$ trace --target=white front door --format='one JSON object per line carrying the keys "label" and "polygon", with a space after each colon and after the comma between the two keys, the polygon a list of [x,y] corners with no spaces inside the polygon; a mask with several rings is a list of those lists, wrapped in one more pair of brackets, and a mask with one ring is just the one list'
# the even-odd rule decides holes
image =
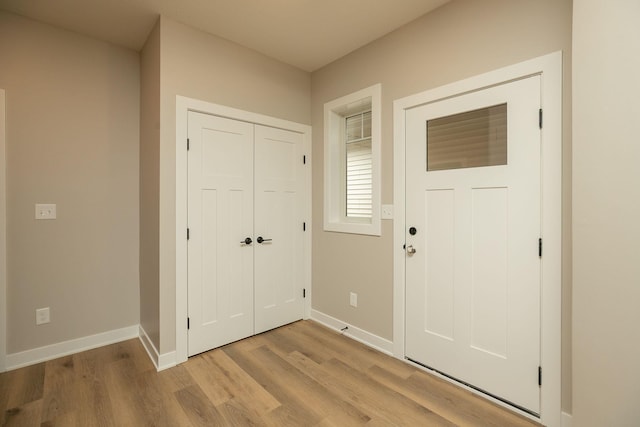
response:
{"label": "white front door", "polygon": [[189,231],[188,254],[188,311],[189,315],[188,354],[193,355],[252,335],[254,331],[253,243],[254,200],[253,189],[254,161],[254,128],[252,124],[194,112],[190,112],[188,118],[189,134],[188,171],[188,217]]}
{"label": "white front door", "polygon": [[303,173],[302,134],[274,128],[255,125],[255,231],[256,235],[255,256],[255,334],[301,319],[303,314],[303,232]]}
{"label": "white front door", "polygon": [[408,110],[406,117],[406,357],[533,413],[540,413],[540,391],[538,383],[538,371],[540,363],[540,263],[538,243],[541,235],[540,136],[538,117],[540,105],[540,76],[535,76],[434,102]]}

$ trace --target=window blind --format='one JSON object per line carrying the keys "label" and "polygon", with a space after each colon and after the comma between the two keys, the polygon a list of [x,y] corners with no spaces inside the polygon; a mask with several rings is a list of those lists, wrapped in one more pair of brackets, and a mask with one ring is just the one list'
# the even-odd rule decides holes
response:
{"label": "window blind", "polygon": [[507,164],[507,104],[502,104],[427,121],[427,171],[464,168],[503,165]]}
{"label": "window blind", "polygon": [[366,111],[346,118],[346,139],[345,143],[346,149],[346,216],[352,218],[372,218],[372,157],[371,134],[371,111]]}

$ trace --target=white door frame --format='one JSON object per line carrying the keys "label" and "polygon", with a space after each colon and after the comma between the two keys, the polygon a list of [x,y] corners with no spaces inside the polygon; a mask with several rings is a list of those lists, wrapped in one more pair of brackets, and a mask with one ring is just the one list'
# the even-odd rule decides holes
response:
{"label": "white door frame", "polygon": [[304,287],[306,291],[303,318],[308,319],[310,315],[311,299],[311,160],[311,126],[207,102],[177,95],[176,100],[176,279],[176,363],[181,363],[186,361],[188,357],[188,338],[186,326],[186,319],[188,315],[187,298],[187,242],[185,236],[187,225],[187,158],[186,143],[188,132],[188,112],[193,111],[266,126],[297,132],[303,134],[303,152],[306,157],[306,166],[304,176],[304,208],[306,221],[306,231],[304,235]]}
{"label": "white door frame", "polygon": [[6,145],[6,120],[5,93],[4,89],[0,89],[0,372],[6,371],[6,359],[7,349],[6,344],[7,326],[6,281],[7,280],[6,245],[6,153],[5,149]]}
{"label": "white door frame", "polygon": [[405,252],[403,248],[405,232],[405,114],[408,109],[447,98],[493,86],[532,75],[541,75],[541,100],[543,112],[542,145],[541,159],[542,163],[541,180],[541,224],[544,249],[541,265],[541,363],[543,375],[541,390],[541,412],[540,421],[545,425],[552,427],[561,425],[561,257],[562,122],[562,51],[550,54],[403,98],[394,101],[394,239],[393,320],[394,356],[405,360]]}

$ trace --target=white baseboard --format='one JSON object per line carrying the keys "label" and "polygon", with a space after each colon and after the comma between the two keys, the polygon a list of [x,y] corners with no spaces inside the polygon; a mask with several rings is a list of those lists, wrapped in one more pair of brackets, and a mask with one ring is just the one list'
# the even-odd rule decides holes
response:
{"label": "white baseboard", "polygon": [[139,337],[139,329],[138,325],[131,326],[71,340],[7,355],[6,358],[6,370],[12,370],[76,353],[115,343]]}
{"label": "white baseboard", "polygon": [[[311,311],[311,319],[329,328],[340,332],[344,335],[371,347],[381,352],[393,356],[393,342],[356,327],[340,320],[313,309]],[[341,331],[345,326],[349,328],[345,332]]]}
{"label": "white baseboard", "polygon": [[563,427],[572,427],[572,415],[565,412],[562,412],[561,425]]}
{"label": "white baseboard", "polygon": [[163,354],[160,354],[142,326],[140,324],[139,329],[139,337],[141,342],[143,346],[147,352],[157,371],[160,371],[176,366],[176,353],[175,351]]}

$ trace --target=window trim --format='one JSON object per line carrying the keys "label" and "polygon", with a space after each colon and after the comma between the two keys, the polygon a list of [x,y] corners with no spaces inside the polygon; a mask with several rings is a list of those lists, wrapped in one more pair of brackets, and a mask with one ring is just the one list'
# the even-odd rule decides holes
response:
{"label": "window trim", "polygon": [[[324,231],[381,236],[381,219],[380,215],[381,197],[381,84],[377,84],[331,101],[324,104]],[[346,116],[367,109],[371,110],[372,189],[372,216],[370,220],[359,218],[347,218],[346,213],[346,161],[345,130]]]}

